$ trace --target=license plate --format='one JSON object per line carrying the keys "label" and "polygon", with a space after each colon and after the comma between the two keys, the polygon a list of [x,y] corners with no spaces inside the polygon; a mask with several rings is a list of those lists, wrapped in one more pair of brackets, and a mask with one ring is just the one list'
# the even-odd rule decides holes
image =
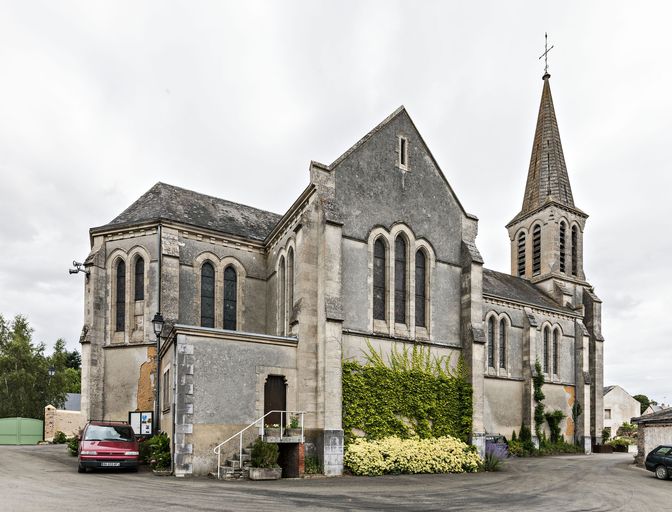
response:
{"label": "license plate", "polygon": [[120,466],[120,462],[101,462],[101,466],[104,467],[118,467]]}

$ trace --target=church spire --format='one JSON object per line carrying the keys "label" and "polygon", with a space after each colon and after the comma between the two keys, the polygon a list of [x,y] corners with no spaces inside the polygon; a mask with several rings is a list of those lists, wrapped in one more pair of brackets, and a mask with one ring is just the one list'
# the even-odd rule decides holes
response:
{"label": "church spire", "polygon": [[544,82],[533,145],[525,192],[522,209],[518,216],[522,216],[539,208],[547,201],[551,200],[571,208],[575,208],[566,166],[549,82],[550,75],[547,71],[542,78]]}

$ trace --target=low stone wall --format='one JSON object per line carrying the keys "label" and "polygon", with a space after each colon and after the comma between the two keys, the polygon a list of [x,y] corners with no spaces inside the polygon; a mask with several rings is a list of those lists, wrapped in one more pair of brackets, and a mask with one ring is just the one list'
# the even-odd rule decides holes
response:
{"label": "low stone wall", "polygon": [[672,444],[672,423],[663,424],[640,425],[638,435],[638,452],[635,461],[637,465],[642,465],[648,453],[659,445],[664,444]]}
{"label": "low stone wall", "polygon": [[45,409],[45,420],[44,424],[45,432],[44,437],[45,441],[52,441],[56,432],[60,431],[65,433],[69,437],[79,434],[80,430],[86,425],[86,417],[79,411],[75,411],[59,410],[49,404]]}

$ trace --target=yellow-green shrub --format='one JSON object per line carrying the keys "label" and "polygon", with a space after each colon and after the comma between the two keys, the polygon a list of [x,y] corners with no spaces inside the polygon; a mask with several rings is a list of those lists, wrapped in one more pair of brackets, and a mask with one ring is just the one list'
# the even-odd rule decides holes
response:
{"label": "yellow-green shrub", "polygon": [[344,464],[356,475],[374,476],[391,473],[457,473],[477,471],[481,460],[473,448],[458,439],[447,436],[430,439],[403,439],[396,437],[389,437],[377,440],[356,439],[347,446],[344,457]]}

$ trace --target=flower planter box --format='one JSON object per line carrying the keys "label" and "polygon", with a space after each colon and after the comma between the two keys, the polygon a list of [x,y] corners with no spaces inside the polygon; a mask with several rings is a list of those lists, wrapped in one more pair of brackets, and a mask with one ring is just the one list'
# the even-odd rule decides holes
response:
{"label": "flower planter box", "polygon": [[300,437],[302,432],[301,428],[286,428],[285,431],[284,435],[287,437]]}
{"label": "flower planter box", "polygon": [[282,474],[282,468],[257,468],[249,467],[249,478],[252,480],[276,480],[281,478]]}
{"label": "flower planter box", "polygon": [[607,445],[593,445],[593,453],[613,453],[613,449],[611,446]]}
{"label": "flower planter box", "polygon": [[280,436],[280,428],[270,428],[268,427],[264,429],[264,434],[266,437],[279,438]]}
{"label": "flower planter box", "polygon": [[172,471],[169,469],[164,469],[160,470],[158,469],[154,469],[153,472],[154,475],[159,476],[168,476],[172,475]]}

